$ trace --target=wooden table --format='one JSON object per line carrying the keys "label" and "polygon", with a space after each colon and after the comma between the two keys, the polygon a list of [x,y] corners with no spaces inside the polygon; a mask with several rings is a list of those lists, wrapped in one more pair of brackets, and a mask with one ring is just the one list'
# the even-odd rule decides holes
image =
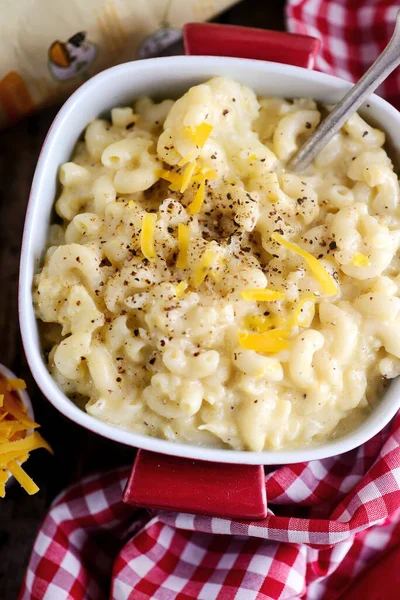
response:
{"label": "wooden table", "polygon": [[[28,388],[34,407],[36,420],[41,424],[41,432],[53,447],[56,456],[52,457],[42,450],[34,452],[27,463],[27,470],[40,487],[40,492],[31,498],[16,483],[8,489],[6,498],[0,502],[0,599],[5,600],[16,599],[39,525],[51,501],[65,487],[90,471],[109,468],[133,461],[135,450],[92,434],[63,417],[41,394],[33,380],[26,362],[20,338],[17,309],[17,292],[20,246],[29,191],[38,155],[48,129],[58,109],[54,108],[28,119],[14,128],[1,132],[0,141],[0,347],[0,361],[26,380]],[[283,30],[283,0],[245,0],[218,17],[217,22],[230,23]],[[177,45],[167,53],[182,53],[182,45]]]}

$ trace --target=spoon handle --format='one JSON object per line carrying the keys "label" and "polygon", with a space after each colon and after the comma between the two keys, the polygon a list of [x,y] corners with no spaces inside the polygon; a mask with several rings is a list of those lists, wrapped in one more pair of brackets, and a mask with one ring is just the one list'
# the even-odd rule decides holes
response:
{"label": "spoon handle", "polygon": [[312,135],[299,150],[287,165],[288,171],[301,172],[306,168],[329,141],[339,130],[347,120],[400,63],[400,9],[396,16],[396,24],[392,37],[384,50],[373,64],[358,82],[345,95],[321,123]]}

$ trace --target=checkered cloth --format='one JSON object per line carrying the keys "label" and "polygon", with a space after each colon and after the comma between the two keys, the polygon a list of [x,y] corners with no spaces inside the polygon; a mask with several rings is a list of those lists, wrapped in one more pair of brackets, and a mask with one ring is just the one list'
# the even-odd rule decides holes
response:
{"label": "checkered cloth", "polygon": [[[394,30],[396,14],[400,7],[399,0],[289,0],[286,10],[288,31],[320,38],[321,49],[315,63],[315,69],[352,81],[358,81],[385,47]],[[377,91],[400,110],[400,69],[397,69],[380,87]]]}
{"label": "checkered cloth", "polygon": [[121,499],[129,468],[92,476],[69,488],[56,499],[43,523],[36,540],[19,600],[100,600],[108,598],[115,600],[279,600],[305,598],[309,600],[336,600],[350,580],[382,553],[400,541],[400,415],[386,429],[363,446],[344,455],[319,461],[281,467],[265,475],[269,512],[265,520],[253,522],[235,521],[162,511],[150,513],[124,505]]}
{"label": "checkered cloth", "polygon": [[[236,521],[160,511],[151,513],[131,508],[122,503],[122,494],[129,472],[128,468],[92,476],[69,488],[56,499],[44,521],[37,537],[20,595],[20,600],[129,600],[331,600],[338,599],[352,579],[400,541],[400,414],[387,428],[363,446],[346,454],[321,461],[285,466],[266,473],[265,480],[269,511],[266,519],[254,522]],[[320,37],[323,49],[317,60],[317,69],[348,79],[359,78],[385,44],[393,28],[397,2],[370,0],[291,0],[287,7],[289,30]],[[385,83],[382,90],[394,104],[399,104],[400,72]]]}

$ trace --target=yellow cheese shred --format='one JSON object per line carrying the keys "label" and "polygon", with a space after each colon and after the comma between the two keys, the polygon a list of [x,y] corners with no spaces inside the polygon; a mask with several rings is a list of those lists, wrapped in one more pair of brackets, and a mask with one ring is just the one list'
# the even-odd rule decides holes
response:
{"label": "yellow cheese shred", "polygon": [[188,286],[189,285],[187,281],[184,280],[182,281],[176,285],[175,289],[175,293],[177,298],[181,298],[183,295]]}
{"label": "yellow cheese shred", "polygon": [[311,324],[315,314],[315,303],[316,297],[312,294],[308,295],[305,295],[298,303],[294,311],[292,323],[300,327],[309,327]]}
{"label": "yellow cheese shred", "polygon": [[203,147],[211,133],[213,129],[212,125],[205,122],[203,122],[197,126],[193,127],[185,127],[185,136],[194,143],[200,148],[204,148]]}
{"label": "yellow cheese shred", "polygon": [[181,167],[185,165],[189,162],[193,161],[195,157],[192,153],[191,155],[187,155],[182,158],[178,163],[178,166]]}
{"label": "yellow cheese shred", "polygon": [[320,262],[312,255],[298,246],[288,241],[281,235],[275,232],[270,236],[276,241],[290,250],[294,252],[303,258],[321,286],[323,291],[328,295],[335,295],[338,293],[338,289],[333,279]]}
{"label": "yellow cheese shred", "polygon": [[46,448],[50,453],[54,453],[53,452],[50,446],[42,437],[36,430],[29,436],[16,441],[11,441],[6,444],[0,445],[0,461],[4,454],[11,452],[25,453],[35,449],[42,448]]}
{"label": "yellow cheese shred", "polygon": [[16,399],[11,395],[5,395],[3,402],[4,409],[17,420],[24,425],[26,429],[36,428],[40,425],[31,420],[26,414],[20,406]]}
{"label": "yellow cheese shred", "polygon": [[214,170],[206,167],[201,170],[202,175],[204,175],[204,178],[208,180],[217,179],[218,177],[218,173]]}
{"label": "yellow cheese shred", "polygon": [[201,259],[192,276],[192,283],[195,288],[199,287],[204,281],[216,258],[216,253],[211,250],[206,250]]}
{"label": "yellow cheese shred", "polygon": [[176,264],[177,268],[181,269],[185,269],[187,266],[187,257],[188,249],[190,241],[190,230],[188,226],[181,223],[178,226],[178,234],[179,252]]}
{"label": "yellow cheese shred", "polygon": [[179,191],[181,187],[182,183],[182,175],[179,174],[175,172],[168,170],[162,170],[158,172],[159,177],[166,180],[170,182],[169,188],[173,191]]}
{"label": "yellow cheese shred", "polygon": [[190,183],[196,167],[196,163],[195,162],[191,162],[186,167],[182,177],[180,191],[182,193],[184,193],[188,187]]}
{"label": "yellow cheese shred", "polygon": [[39,489],[37,485],[33,481],[16,461],[12,461],[7,465],[7,469],[15,478],[29,495],[35,494]]}
{"label": "yellow cheese shred", "polygon": [[267,289],[249,289],[241,292],[241,296],[244,300],[249,301],[275,301],[280,300],[285,298],[285,294],[281,292],[276,291]]}
{"label": "yellow cheese shred", "polygon": [[188,207],[188,211],[190,215],[198,214],[201,210],[204,201],[205,195],[205,180],[201,181],[198,189],[196,192],[194,199],[190,205]]}
{"label": "yellow cheese shred", "polygon": [[276,325],[275,318],[270,315],[266,316],[256,315],[248,315],[244,320],[244,324],[245,328],[262,333],[267,331],[272,328]]}
{"label": "yellow cheese shred", "polygon": [[146,213],[143,217],[142,222],[141,237],[140,235],[141,248],[143,255],[149,260],[154,260],[156,257],[156,253],[154,245],[154,241],[155,225],[157,219],[157,215],[153,213]]}
{"label": "yellow cheese shred", "polygon": [[358,252],[356,252],[353,258],[352,263],[354,266],[360,267],[358,266],[366,267],[370,266],[370,261],[368,257]]}
{"label": "yellow cheese shred", "polygon": [[14,460],[18,460],[18,462],[22,463],[26,461],[30,455],[26,452],[24,453],[20,451],[16,451],[14,452],[9,452],[5,454],[0,455],[0,469],[6,469],[10,461]]}
{"label": "yellow cheese shred", "polygon": [[4,498],[5,496],[5,486],[8,480],[8,473],[7,473],[4,471],[0,471],[0,498]]}
{"label": "yellow cheese shred", "polygon": [[22,401],[21,397],[15,392],[26,388],[25,382],[21,379],[16,378],[6,379],[0,375],[0,390],[1,394],[0,413],[0,497],[5,497],[6,484],[10,476],[14,476],[29,494],[36,493],[39,488],[25,472],[20,465],[29,458],[29,452],[38,448],[45,448],[52,453],[52,449],[48,444],[36,431],[31,434],[31,430],[39,426],[27,416],[27,410]]}
{"label": "yellow cheese shred", "polygon": [[263,353],[276,353],[288,348],[289,344],[287,340],[288,333],[287,330],[279,329],[276,329],[262,333],[255,333],[239,332],[239,340],[240,344],[243,348],[252,350]]}
{"label": "yellow cheese shred", "polygon": [[26,389],[26,384],[24,380],[17,378],[9,378],[11,379],[7,379],[7,387],[8,391],[17,391]]}

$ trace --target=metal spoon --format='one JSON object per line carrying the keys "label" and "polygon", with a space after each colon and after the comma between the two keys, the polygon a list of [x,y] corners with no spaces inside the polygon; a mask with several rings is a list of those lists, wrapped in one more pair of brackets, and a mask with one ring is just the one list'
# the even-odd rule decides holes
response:
{"label": "metal spoon", "polygon": [[288,163],[287,169],[291,171],[300,172],[304,170],[350,117],[370,95],[389,75],[400,63],[400,9],[396,16],[396,25],[392,36],[387,46],[377,59],[355,86],[351,88],[333,109],[327,117],[322,121],[313,134],[305,143]]}

